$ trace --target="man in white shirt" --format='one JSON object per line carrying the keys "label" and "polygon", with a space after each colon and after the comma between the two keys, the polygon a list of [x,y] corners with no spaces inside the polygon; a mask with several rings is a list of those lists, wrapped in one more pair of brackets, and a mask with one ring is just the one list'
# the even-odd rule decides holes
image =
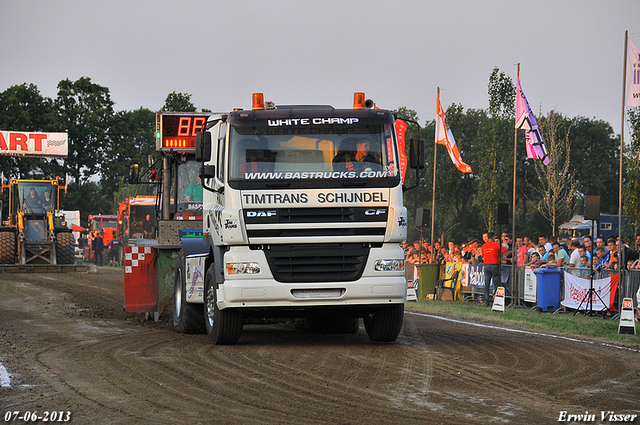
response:
{"label": "man in white shirt", "polygon": [[580,260],[580,255],[578,249],[580,245],[579,241],[577,240],[572,240],[570,246],[572,250],[571,255],[569,261],[569,267],[579,267],[580,263],[579,258]]}
{"label": "man in white shirt", "polygon": [[539,236],[539,245],[544,245],[545,249],[547,253],[551,252],[553,249],[552,245],[551,244],[548,240],[548,238],[546,234],[542,234],[540,235]]}

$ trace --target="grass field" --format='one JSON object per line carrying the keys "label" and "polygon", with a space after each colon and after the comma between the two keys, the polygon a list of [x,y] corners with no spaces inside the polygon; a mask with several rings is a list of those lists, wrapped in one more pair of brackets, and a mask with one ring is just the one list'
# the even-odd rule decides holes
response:
{"label": "grass field", "polygon": [[[472,302],[464,302],[421,300],[417,302],[406,302],[405,310],[425,313],[438,316],[443,316],[465,321],[503,326],[515,329],[521,329],[587,340],[596,342],[613,344],[632,348],[640,349],[640,335],[618,334],[619,319],[604,318],[600,315],[595,316],[573,315],[573,312],[552,314],[531,311],[527,308],[506,308],[504,313],[491,311],[491,308]],[[636,332],[639,332],[640,323],[636,322]]]}

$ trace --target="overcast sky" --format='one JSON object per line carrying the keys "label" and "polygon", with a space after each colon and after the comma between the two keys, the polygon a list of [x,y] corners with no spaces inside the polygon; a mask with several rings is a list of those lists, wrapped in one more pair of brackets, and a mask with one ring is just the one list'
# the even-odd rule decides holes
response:
{"label": "overcast sky", "polygon": [[455,102],[467,108],[488,108],[487,82],[494,66],[516,79],[516,66],[520,62],[522,87],[536,115],[554,109],[570,117],[583,116],[609,121],[616,133],[620,133],[621,116],[624,31],[629,29],[631,42],[640,47],[640,0],[451,0],[439,1],[263,0],[215,1],[115,0],[0,0],[0,91],[21,83],[34,83],[44,96],[56,98],[58,81],[68,78],[72,80],[85,76],[100,85],[109,87],[116,110],[160,109],[171,91],[191,94],[196,108],[224,112],[236,107],[251,108],[251,93],[263,91],[266,100],[281,104],[331,104],[336,107],[351,107],[354,91],[362,91],[380,107],[391,109],[403,106],[416,110],[422,122],[435,118],[436,87],[441,87],[441,98],[444,108]]}

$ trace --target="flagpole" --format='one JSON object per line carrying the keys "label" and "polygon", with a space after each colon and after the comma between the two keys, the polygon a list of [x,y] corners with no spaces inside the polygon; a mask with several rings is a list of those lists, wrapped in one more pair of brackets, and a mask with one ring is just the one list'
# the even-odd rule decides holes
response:
{"label": "flagpole", "polygon": [[[434,138],[434,159],[433,166],[434,170],[433,175],[432,200],[431,211],[431,262],[435,262],[437,256],[434,252],[434,242],[435,204],[436,175],[436,169],[437,147],[437,129]],[[437,89],[438,99],[439,97],[439,86]]]}
{"label": "flagpole", "polygon": [[[619,175],[619,206],[618,219],[619,225],[618,229],[619,245],[619,286],[624,289],[624,271],[626,267],[624,256],[624,248],[622,232],[622,219],[623,169],[624,147],[624,133],[625,111],[626,82],[627,74],[627,60],[628,38],[628,30],[625,30],[624,56],[623,75],[622,101],[621,116],[620,154]],[[623,290],[619,291],[619,297],[620,306],[623,298]]]}
{"label": "flagpole", "polygon": [[[513,169],[513,184],[512,207],[512,269],[514,273],[510,273],[512,283],[516,283],[512,287],[512,306],[514,303],[515,298],[515,305],[519,305],[519,300],[516,293],[517,286],[516,277],[517,254],[517,241],[515,229],[516,215],[516,163],[517,141],[518,128],[515,126],[514,137]],[[520,65],[518,62],[517,69],[517,75],[519,79]]]}

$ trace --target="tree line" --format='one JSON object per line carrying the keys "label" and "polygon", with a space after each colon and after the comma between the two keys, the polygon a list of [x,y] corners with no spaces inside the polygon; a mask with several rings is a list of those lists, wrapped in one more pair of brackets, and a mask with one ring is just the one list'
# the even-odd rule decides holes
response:
{"label": "tree line", "polygon": [[[155,155],[155,111],[143,107],[132,111],[115,111],[109,89],[93,82],[87,76],[74,81],[67,79],[60,81],[56,99],[43,97],[35,84],[25,84],[13,86],[0,93],[0,127],[4,130],[44,132],[68,132],[68,158],[58,159],[0,156],[0,167],[6,178],[38,179],[65,178],[69,176],[68,192],[61,204],[64,210],[80,210],[84,226],[89,214],[114,214],[120,202],[128,197],[156,189],[147,185],[129,186],[126,181],[130,163],[148,164],[148,157]],[[191,112],[197,111],[190,99],[191,95],[173,92],[168,95],[161,110]],[[4,206],[3,217],[7,215],[7,205]]]}
{"label": "tree line", "polygon": [[[426,154],[427,166],[422,174],[420,187],[405,193],[405,202],[409,215],[409,241],[422,237],[430,238],[431,228],[420,229],[413,225],[416,207],[431,208],[433,190],[433,169],[434,149],[438,148],[436,169],[435,200],[435,224],[434,237],[444,242],[453,240],[457,243],[465,243],[470,238],[479,238],[486,230],[497,231],[498,227],[494,222],[494,207],[497,202],[513,203],[515,116],[515,102],[516,88],[510,77],[496,68],[490,74],[488,85],[488,109],[464,109],[461,104],[452,103],[446,110],[447,123],[455,138],[463,161],[472,167],[473,173],[463,174],[457,170],[451,161],[444,146],[435,146],[435,120],[426,121],[419,136],[426,140]],[[535,113],[551,160],[546,167],[540,160],[527,158],[524,131],[518,130],[516,150],[516,236],[556,235],[559,225],[584,212],[584,198],[588,195],[600,195],[600,212],[608,214],[618,214],[619,186],[620,136],[615,134],[610,124],[597,118],[569,117],[553,109],[545,115]],[[623,212],[626,216],[625,237],[633,239],[640,229],[640,107],[628,110],[628,122],[632,135],[624,153]],[[400,116],[418,120],[415,112],[405,107],[394,111]],[[407,140],[417,136],[417,130],[411,127],[407,132]],[[501,227],[503,231],[511,232],[511,225]]]}
{"label": "tree line", "polygon": [[[109,89],[83,77],[75,81],[61,80],[55,100],[42,96],[37,86],[30,84],[12,86],[0,93],[0,129],[21,131],[69,132],[69,153],[66,159],[49,159],[0,156],[0,168],[6,177],[43,179],[70,176],[69,191],[63,202],[64,209],[81,211],[83,222],[89,214],[114,213],[120,201],[143,190],[152,190],[148,185],[128,186],[126,179],[130,162],[146,164],[149,157],[155,155],[155,111],[143,107],[132,111],[115,111]],[[547,167],[538,160],[526,158],[524,132],[519,133],[516,158],[516,233],[532,235],[540,233],[554,234],[559,224],[582,212],[585,195],[601,195],[601,212],[615,214],[618,210],[618,175],[620,140],[609,123],[594,118],[568,117],[557,111],[551,111],[543,116],[536,115],[552,161]],[[493,211],[495,202],[512,202],[515,101],[515,86],[509,76],[495,68],[489,77],[487,109],[466,109],[460,104],[453,103],[446,110],[447,122],[455,137],[463,159],[474,171],[463,175],[453,166],[444,147],[438,147],[436,173],[435,238],[462,243],[470,237],[479,237],[486,229],[495,230]],[[630,109],[628,122],[632,130],[632,139],[625,155],[625,190],[623,198],[629,234],[637,231],[640,220],[640,166],[638,158],[640,150],[640,111]],[[405,193],[405,204],[409,212],[409,240],[420,238],[421,230],[413,225],[415,208],[431,208],[435,127],[435,120],[426,120],[420,131],[420,137],[426,140],[426,168],[421,172],[420,187]],[[160,110],[196,112],[189,94],[171,92]],[[403,106],[394,111],[399,116],[419,121],[416,112]],[[419,135],[412,125],[407,132],[407,140]],[[430,227],[422,230],[422,237],[430,237]],[[407,184],[413,183],[414,176],[409,172]]]}

